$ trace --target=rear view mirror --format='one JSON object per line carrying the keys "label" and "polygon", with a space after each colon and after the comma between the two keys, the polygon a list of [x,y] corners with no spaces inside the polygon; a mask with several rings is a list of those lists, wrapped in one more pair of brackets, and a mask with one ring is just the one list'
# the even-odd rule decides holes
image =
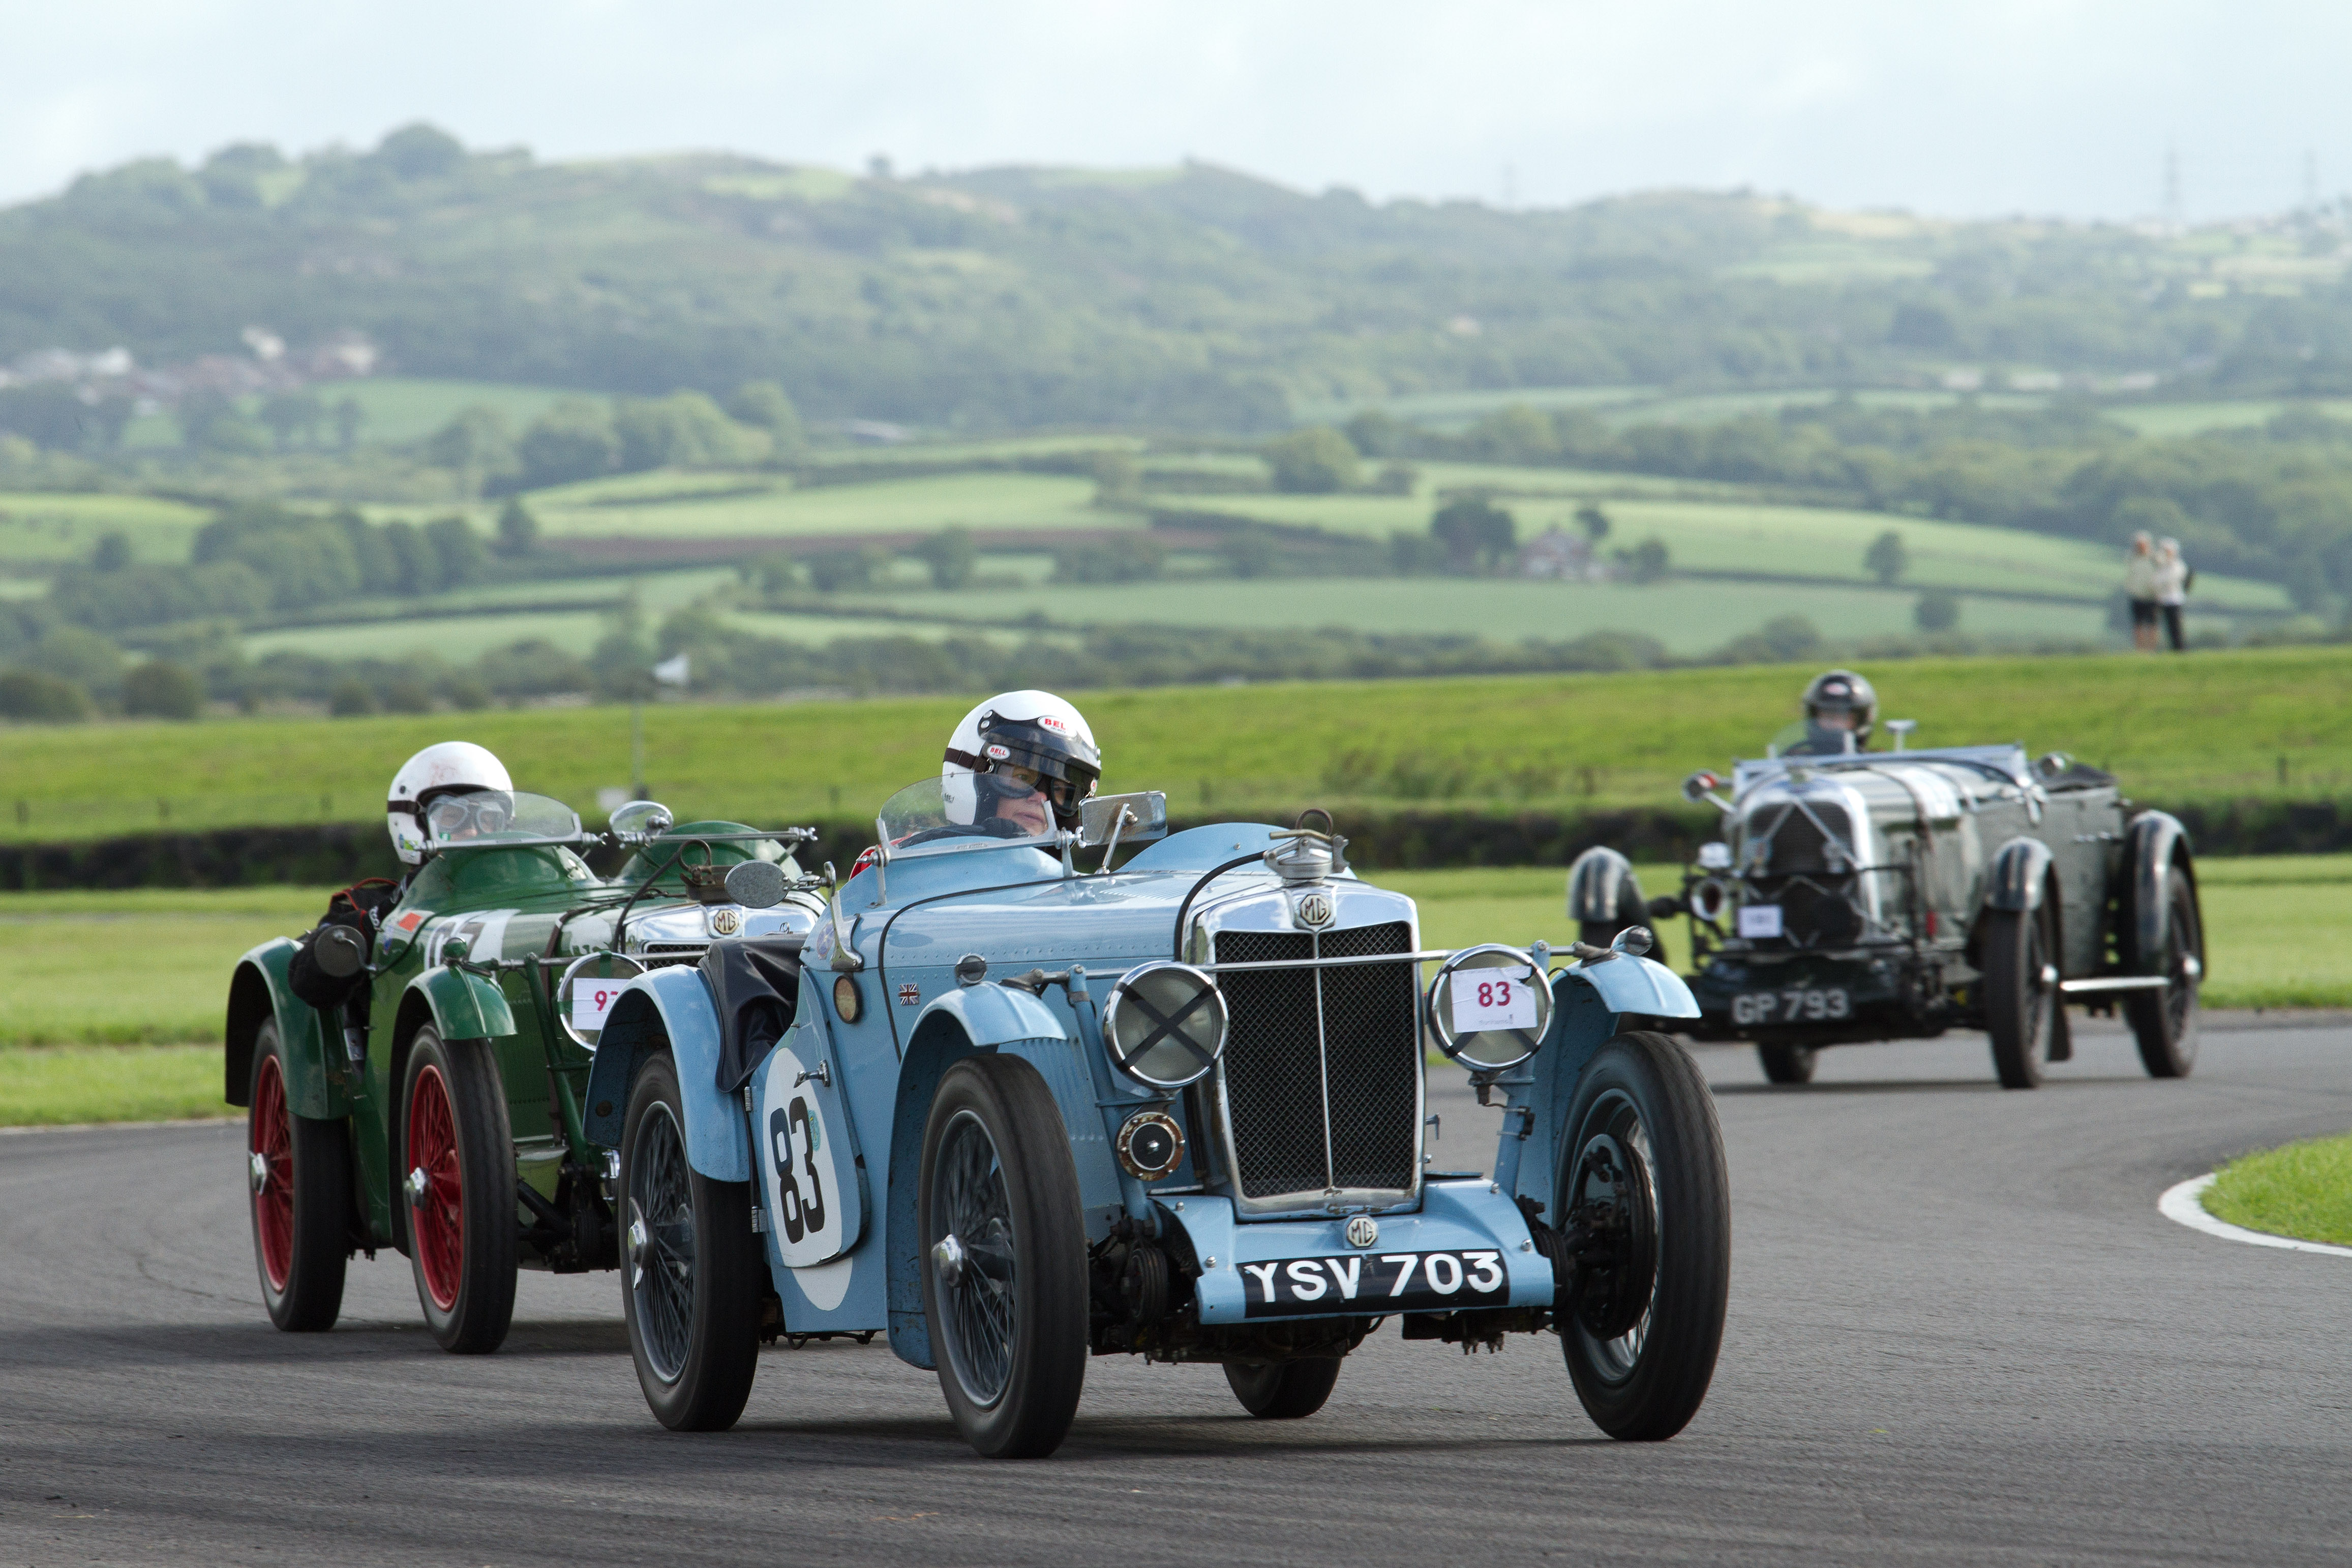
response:
{"label": "rear view mirror", "polygon": [[1133,844],[1161,838],[1168,831],[1166,795],[1162,792],[1151,791],[1093,797],[1084,801],[1078,843],[1081,847],[1100,847],[1112,843]]}
{"label": "rear view mirror", "polygon": [[740,862],[729,868],[724,876],[725,890],[732,901],[748,909],[765,909],[780,903],[788,889],[789,878],[782,866],[772,861],[755,859]]}
{"label": "rear view mirror", "polygon": [[358,973],[367,963],[367,942],[357,931],[348,925],[331,925],[322,930],[313,941],[312,955],[320,971],[332,978],[342,979]]}

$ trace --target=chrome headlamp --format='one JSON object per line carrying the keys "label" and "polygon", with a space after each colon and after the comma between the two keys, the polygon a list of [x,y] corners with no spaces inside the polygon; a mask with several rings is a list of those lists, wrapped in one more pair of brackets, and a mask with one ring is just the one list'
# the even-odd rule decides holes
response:
{"label": "chrome headlamp", "polygon": [[1154,1088],[1171,1089],[1186,1087],[1206,1075],[1215,1064],[1226,1042],[1229,1013],[1213,975],[1185,963],[1157,960],[1131,968],[1112,988],[1102,1008],[1102,1036],[1112,1062],[1128,1076]]}
{"label": "chrome headlamp", "polygon": [[1436,1044],[1447,1058],[1475,1071],[1500,1070],[1525,1061],[1538,1050],[1551,1018],[1552,998],[1547,981],[1535,959],[1527,952],[1503,944],[1484,944],[1456,952],[1439,967],[1427,994],[1427,1016]]}

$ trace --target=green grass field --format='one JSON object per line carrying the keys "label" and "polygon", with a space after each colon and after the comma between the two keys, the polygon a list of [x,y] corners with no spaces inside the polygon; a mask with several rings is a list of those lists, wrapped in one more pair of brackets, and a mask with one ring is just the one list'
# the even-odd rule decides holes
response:
{"label": "green grass field", "polygon": [[167,563],[186,560],[194,533],[212,514],[191,504],[154,497],[98,493],[0,492],[0,566],[49,566],[87,558],[98,540],[108,532],[122,531],[131,542],[134,557],[142,562]]}
{"label": "green grass field", "polygon": [[[1694,658],[1781,616],[1798,615],[1843,639],[1914,633],[1916,593],[1871,587],[1674,580],[1648,584],[1450,577],[1295,578],[1168,580],[1117,584],[1041,584],[938,593],[838,595],[840,603],[1011,625],[1036,616],[1062,625],[1161,625],[1213,630],[1311,629],[1318,627],[1474,637],[1502,642],[1533,639],[1564,641],[1598,631],[1633,632],[1654,637],[1673,654]],[[1959,626],[1972,635],[2009,640],[2061,639],[2096,644],[2106,635],[2104,608],[1970,596],[1964,601]]]}
{"label": "green grass field", "polygon": [[572,500],[560,492],[545,492],[530,500],[548,538],[621,536],[649,538],[739,538],[785,542],[798,538],[928,532],[956,524],[977,531],[1095,529],[1121,526],[1129,520],[1092,508],[1093,481],[1055,475],[982,472],[793,489],[781,478],[737,476],[736,489],[764,485],[758,492],[650,500],[635,506],[607,493]]}
{"label": "green grass field", "polygon": [[[1673,805],[1685,773],[1754,753],[1789,717],[1811,667],[1753,666],[1611,674],[1179,688],[1084,693],[1083,704],[1107,752],[1108,787],[1168,789],[1179,813],[1198,813],[1207,780],[1215,807],[1414,804],[1497,809]],[[2242,649],[2185,657],[1922,659],[1871,667],[1887,716],[1919,719],[1919,745],[2017,740],[2115,768],[2136,797],[2159,803],[2216,798],[2312,799],[2352,789],[2352,648]],[[146,721],[3,729],[9,763],[0,795],[0,837],[43,840],[152,828],[165,798],[179,826],[317,820],[321,795],[343,820],[369,817],[396,762],[436,740],[471,737],[500,752],[522,786],[588,805],[598,788],[629,782],[629,714],[623,707],[342,719],[244,718],[181,725]],[[935,769],[941,738],[971,700],[957,696],[785,704],[657,704],[645,714],[648,780],[675,808],[771,820],[870,810],[894,789]],[[1436,778],[1401,795],[1386,779]]]}
{"label": "green grass field", "polygon": [[[2120,584],[2120,561],[2113,552],[2095,544],[2013,530],[1854,510],[1684,500],[1610,499],[1603,503],[1613,523],[1607,545],[1628,546],[1654,534],[1667,545],[1676,568],[1824,577],[1873,584],[1862,560],[1871,542],[1890,529],[1903,538],[1912,562],[1902,589],[1940,586],[1972,593],[2030,592],[2105,598]],[[1427,497],[1343,496],[1247,496],[1217,499],[1217,509],[1273,522],[1314,524],[1337,531],[1374,535],[1426,528],[1432,502]],[[2288,613],[2292,603],[2278,584],[2200,574],[2194,598],[2199,607]],[[1549,500],[1507,500],[1525,541],[1555,525],[1573,532],[1578,488],[1554,470]],[[1610,476],[1590,475],[1591,494],[1605,494]]]}
{"label": "green grass field", "polygon": [[[0,1125],[177,1118],[221,1112],[219,1040],[227,977],[238,955],[261,941],[306,930],[326,901],[326,889],[262,888],[239,889],[0,894]],[[2205,998],[2212,1007],[2352,1005],[2352,856],[2208,861],[2200,867],[2211,968]],[[1541,867],[1367,874],[1418,900],[1424,943],[1446,948],[1483,941],[1567,942],[1575,934],[1565,917],[1563,868]],[[1647,892],[1678,887],[1677,868],[1647,864],[1637,868]],[[1664,931],[1677,968],[1688,962],[1687,930],[1677,921]]]}
{"label": "green grass field", "polygon": [[2352,1134],[2304,1142],[2244,1156],[2223,1166],[2202,1197],[2207,1211],[2225,1222],[2264,1233],[2339,1245],[2352,1245]]}

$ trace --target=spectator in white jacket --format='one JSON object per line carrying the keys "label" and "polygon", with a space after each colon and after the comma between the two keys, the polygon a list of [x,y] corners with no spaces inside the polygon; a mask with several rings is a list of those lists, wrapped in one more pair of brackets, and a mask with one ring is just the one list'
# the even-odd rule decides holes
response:
{"label": "spectator in white jacket", "polygon": [[2182,616],[2186,594],[2193,581],[2193,573],[2182,558],[2178,540],[2165,537],[2157,546],[2155,576],[2158,603],[2170,650],[2179,652],[2184,650]]}
{"label": "spectator in white jacket", "polygon": [[2141,531],[2134,534],[2126,563],[2125,588],[2130,603],[2132,637],[2137,651],[2156,651],[2158,612],[2156,551],[2150,534]]}

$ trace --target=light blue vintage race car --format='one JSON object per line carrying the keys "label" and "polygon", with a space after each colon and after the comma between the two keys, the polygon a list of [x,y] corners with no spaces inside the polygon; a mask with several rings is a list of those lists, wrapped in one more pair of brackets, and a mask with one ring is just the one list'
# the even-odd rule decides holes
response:
{"label": "light blue vintage race car", "polygon": [[[1423,952],[1414,902],[1356,879],[1330,831],[1227,824],[1168,836],[1161,794],[1089,800],[1080,830],[1015,838],[950,824],[935,779],[894,795],[877,819],[878,838],[811,936],[718,941],[698,961],[655,966],[627,984],[600,1032],[586,1099],[590,1139],[616,1151],[627,1330],[644,1394],[668,1427],[724,1429],[743,1409],[763,1337],[886,1334],[901,1359],[936,1371],[959,1430],[986,1456],[1044,1456],[1068,1432],[1090,1354],[1221,1363],[1241,1405],[1260,1417],[1303,1417],[1327,1401],[1344,1357],[1391,1316],[1407,1338],[1497,1348],[1506,1333],[1556,1332],[1586,1412],[1615,1437],[1668,1438],[1696,1414],[1711,1379],[1726,1310],[1729,1237],[1726,1162],[1708,1090],[1689,1058],[1646,1020],[1697,1015],[1689,992],[1633,929],[1556,972],[1545,945]],[[1432,1045],[1507,1107],[1493,1173],[1429,1168],[1423,1082]]]}

